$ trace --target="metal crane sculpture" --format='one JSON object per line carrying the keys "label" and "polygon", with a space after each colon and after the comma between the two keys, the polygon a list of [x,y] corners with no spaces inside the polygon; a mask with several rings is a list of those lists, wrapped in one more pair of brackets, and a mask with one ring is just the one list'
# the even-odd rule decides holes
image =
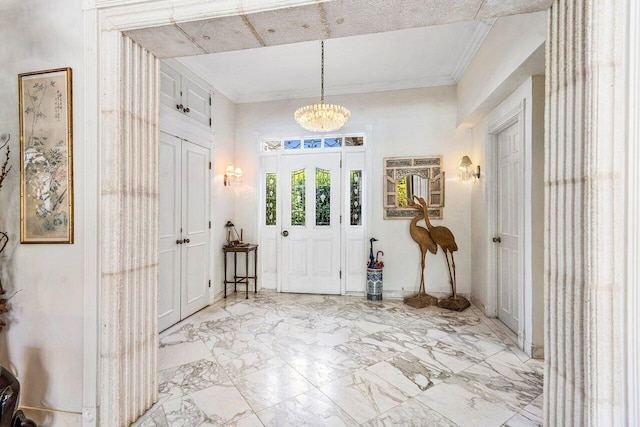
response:
{"label": "metal crane sculpture", "polygon": [[[455,263],[453,253],[458,250],[454,235],[448,227],[440,226],[433,226],[428,217],[427,206],[423,198],[414,196],[423,211],[423,216],[431,237],[436,244],[441,247],[446,259],[450,279],[451,293],[450,297],[443,299],[438,302],[438,306],[444,308],[457,311],[462,311],[470,306],[469,301],[464,297],[457,295],[456,286],[456,280]],[[451,263],[449,260],[451,257]]]}
{"label": "metal crane sculpture", "polygon": [[409,229],[411,237],[419,246],[421,254],[421,280],[418,294],[404,299],[404,302],[412,307],[419,308],[437,304],[438,299],[426,293],[425,288],[424,273],[426,252],[437,253],[437,245],[432,238],[429,232],[426,228],[416,225],[420,220],[424,219],[424,214],[426,207],[414,204],[412,200],[410,206],[421,211],[418,215],[411,220]]}

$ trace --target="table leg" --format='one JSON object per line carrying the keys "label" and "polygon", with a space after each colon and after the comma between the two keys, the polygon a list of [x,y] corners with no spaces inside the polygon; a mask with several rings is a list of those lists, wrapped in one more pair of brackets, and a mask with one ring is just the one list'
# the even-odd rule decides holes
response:
{"label": "table leg", "polygon": [[234,252],[234,293],[237,292],[237,252]]}
{"label": "table leg", "polygon": [[224,284],[223,282],[224,290],[224,298],[228,297],[227,296],[227,253],[228,252],[224,251]]}
{"label": "table leg", "polygon": [[246,292],[246,299],[248,299],[249,278],[248,274],[249,256],[249,252],[246,252],[245,274]]}
{"label": "table leg", "polygon": [[254,254],[254,293],[257,293],[257,265],[258,253],[257,255],[258,250],[256,247]]}

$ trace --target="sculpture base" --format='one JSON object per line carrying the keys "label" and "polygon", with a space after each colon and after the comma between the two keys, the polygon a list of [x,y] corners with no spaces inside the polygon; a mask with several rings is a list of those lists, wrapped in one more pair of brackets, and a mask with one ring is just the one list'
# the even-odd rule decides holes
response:
{"label": "sculpture base", "polygon": [[413,296],[404,298],[404,303],[415,308],[423,308],[429,306],[438,304],[438,299],[426,293],[422,294],[419,293]]}
{"label": "sculpture base", "polygon": [[451,296],[447,298],[441,299],[437,304],[438,307],[443,308],[450,310],[457,311],[462,311],[469,307],[470,307],[470,303],[465,297],[459,296],[455,297],[455,298]]}

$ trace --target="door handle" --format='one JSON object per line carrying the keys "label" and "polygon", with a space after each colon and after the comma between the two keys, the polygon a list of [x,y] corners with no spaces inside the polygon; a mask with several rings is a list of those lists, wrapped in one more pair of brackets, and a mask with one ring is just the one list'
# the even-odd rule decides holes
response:
{"label": "door handle", "polygon": [[282,232],[282,236],[287,237],[289,234],[290,233],[286,230],[285,230]]}
{"label": "door handle", "polygon": [[176,244],[181,244],[184,242],[181,240],[176,240]]}
{"label": "door handle", "polygon": [[180,110],[184,108],[183,104],[177,104],[176,107],[179,111]]}
{"label": "door handle", "polygon": [[186,238],[188,239],[184,239],[183,242],[186,243],[190,243],[190,239]]}
{"label": "door handle", "polygon": [[190,112],[190,108],[188,107],[186,108],[185,108],[182,110],[186,113],[189,113]]}
{"label": "door handle", "polygon": [[498,236],[499,237],[493,237],[492,240],[494,243],[499,243],[501,242],[501,238]]}

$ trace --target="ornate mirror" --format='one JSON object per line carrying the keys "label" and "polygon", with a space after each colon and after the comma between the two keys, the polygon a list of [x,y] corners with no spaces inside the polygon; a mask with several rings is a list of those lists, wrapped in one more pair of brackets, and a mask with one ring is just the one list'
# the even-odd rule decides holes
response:
{"label": "ornate mirror", "polygon": [[429,218],[442,219],[445,193],[444,188],[444,172],[442,168],[442,156],[428,156],[426,157],[400,157],[384,158],[384,219],[409,219],[417,215],[419,211],[408,206],[414,195],[424,198],[428,205]]}

